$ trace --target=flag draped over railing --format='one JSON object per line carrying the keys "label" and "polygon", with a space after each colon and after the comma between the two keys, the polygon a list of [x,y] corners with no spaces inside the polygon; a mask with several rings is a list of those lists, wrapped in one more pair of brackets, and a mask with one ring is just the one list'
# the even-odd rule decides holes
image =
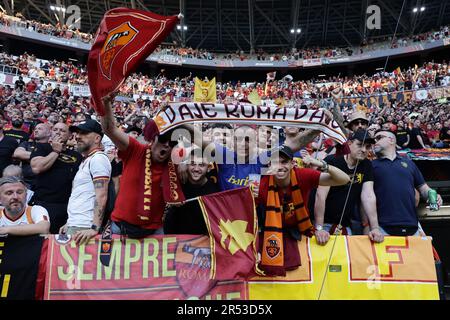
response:
{"label": "flag draped over railing", "polygon": [[257,250],[256,245],[258,228],[256,212],[253,196],[249,188],[240,188],[200,197],[199,200],[208,229],[210,237],[211,255],[211,265],[210,278],[218,280],[245,278],[255,274],[260,273],[257,267]]}

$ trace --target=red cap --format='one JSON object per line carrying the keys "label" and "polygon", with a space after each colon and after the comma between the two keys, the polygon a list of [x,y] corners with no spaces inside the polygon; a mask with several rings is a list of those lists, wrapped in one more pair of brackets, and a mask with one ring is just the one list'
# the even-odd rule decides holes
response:
{"label": "red cap", "polygon": [[153,141],[155,137],[159,135],[159,132],[156,124],[154,120],[152,119],[151,118],[144,128],[144,137],[146,141],[151,142]]}

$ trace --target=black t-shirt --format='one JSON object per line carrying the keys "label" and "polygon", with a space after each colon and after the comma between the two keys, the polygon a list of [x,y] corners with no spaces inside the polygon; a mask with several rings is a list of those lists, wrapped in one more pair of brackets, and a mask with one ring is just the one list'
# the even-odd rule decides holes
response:
{"label": "black t-shirt", "polygon": [[[35,179],[36,175],[32,172],[31,166],[29,161],[22,160],[21,162],[24,181],[28,184],[30,189],[34,191],[35,189]],[[37,145],[41,143],[25,141],[21,143],[18,146],[23,148],[27,151],[32,153],[37,149]]]}
{"label": "black t-shirt", "polygon": [[[360,203],[360,198],[363,182],[374,181],[372,166],[371,162],[367,159],[359,162],[355,175],[355,176],[345,210],[344,216],[342,222],[342,226],[349,227],[351,224],[351,219],[355,205]],[[324,223],[337,224],[339,223],[350,185],[350,183],[346,184],[348,185],[331,187],[326,200],[325,209]],[[343,155],[338,157],[331,155],[325,158],[325,160],[328,164],[337,167],[349,175],[351,180],[354,172],[354,168],[349,169]]]}
{"label": "black t-shirt", "polygon": [[19,143],[30,140],[29,139],[29,134],[22,130],[10,129],[11,130],[4,131],[4,135],[12,138],[16,139],[18,143]]}
{"label": "black t-shirt", "polygon": [[450,135],[448,133],[450,130],[450,128],[448,127],[442,127],[440,131],[440,140],[450,140]]}
{"label": "black t-shirt", "polygon": [[16,80],[15,84],[15,88],[20,90],[23,91],[25,84],[26,83],[22,80]]}
{"label": "black t-shirt", "polygon": [[114,159],[111,163],[111,168],[112,166],[111,173],[111,177],[117,177],[121,175],[122,175],[123,168],[123,164],[122,161],[119,161],[119,162]]}
{"label": "black t-shirt", "polygon": [[[180,207],[171,207],[168,211],[164,220],[164,233],[169,234],[203,234],[207,236],[208,232],[201,209],[197,201],[191,201]],[[186,199],[191,199],[196,197],[213,193],[220,191],[218,184],[213,182],[210,178],[203,186],[194,185],[189,182],[183,185],[182,189]]]}
{"label": "black t-shirt", "polygon": [[1,178],[3,174],[3,170],[12,163],[12,156],[15,150],[18,146],[18,142],[14,139],[10,137],[6,136],[4,136],[0,141],[0,176]]}
{"label": "black t-shirt", "polygon": [[409,130],[407,129],[398,128],[397,132],[396,133],[397,145],[400,145],[398,146],[403,147],[403,144],[407,142],[408,139],[407,136],[409,134]]}
{"label": "black t-shirt", "polygon": [[[41,201],[51,203],[67,203],[71,193],[73,179],[75,176],[82,159],[82,155],[77,152],[72,150],[64,150],[59,156],[50,169],[45,172],[36,175],[35,182],[35,193],[33,199],[36,201]],[[31,155],[31,159],[38,156],[45,157],[53,151],[51,145],[47,143],[38,144],[36,150]]]}
{"label": "black t-shirt", "polygon": [[412,128],[410,132],[410,142],[408,146],[408,148],[413,149],[422,149],[422,145],[419,142],[417,136],[418,136],[422,137],[422,140],[423,142],[423,139],[420,128]]}

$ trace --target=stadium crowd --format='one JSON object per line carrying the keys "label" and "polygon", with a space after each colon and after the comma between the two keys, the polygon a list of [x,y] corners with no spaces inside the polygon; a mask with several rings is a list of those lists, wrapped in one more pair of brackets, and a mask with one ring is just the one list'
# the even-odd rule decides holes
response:
{"label": "stadium crowd", "polygon": [[[380,37],[364,39],[359,46],[351,47],[332,47],[320,48],[320,47],[301,49],[294,48],[289,50],[282,50],[278,52],[265,52],[261,47],[254,52],[246,53],[242,50],[238,50],[234,53],[214,53],[204,49],[196,49],[189,47],[182,47],[177,44],[171,45],[163,45],[158,47],[153,54],[156,55],[162,54],[175,56],[183,58],[191,58],[211,60],[217,59],[238,60],[245,60],[252,59],[272,61],[289,61],[303,59],[332,58],[362,54],[366,52],[384,49],[403,47],[420,42],[430,42],[449,37],[450,35],[448,26],[442,26],[439,30],[427,32],[399,38],[385,37]],[[22,28],[44,34],[69,39],[76,39],[86,43],[92,43],[94,39],[92,34],[83,33],[76,29],[74,30],[66,25],[62,25],[58,22],[56,25],[46,24],[36,21],[27,19],[19,13],[14,16],[10,16],[5,13],[0,12],[0,24],[17,28]]]}
{"label": "stadium crowd", "polygon": [[[308,100],[332,98],[336,99],[367,96],[407,90],[416,90],[450,85],[450,69],[447,61],[442,63],[427,62],[420,67],[416,65],[403,71],[398,68],[392,72],[381,71],[371,75],[364,74],[351,77],[341,77],[335,76],[327,78],[295,81],[289,75],[279,80],[272,79],[262,82],[241,83],[240,81],[217,83],[217,101],[236,101],[247,98],[254,89],[262,99],[275,99],[281,97],[289,101],[294,101],[298,104]],[[87,85],[87,67],[79,63],[59,61],[51,61],[39,59],[25,52],[19,57],[0,52],[0,68],[4,73],[18,75],[34,79],[27,84],[27,90],[33,90],[36,83],[40,90],[45,81],[52,81],[62,84]],[[154,78],[140,74],[132,74],[120,88],[120,95],[125,96],[142,95],[151,96],[156,100],[165,100],[174,101],[178,99],[192,99],[194,92],[194,82],[192,77],[170,79],[166,78],[163,71],[158,77]]]}
{"label": "stadium crowd", "polygon": [[[383,241],[383,235],[408,235],[421,234],[415,207],[415,189],[424,201],[430,189],[413,162],[396,154],[396,150],[407,148],[448,147],[450,142],[449,103],[435,100],[412,101],[398,101],[394,99],[380,105],[338,105],[335,97],[348,97],[447,85],[449,80],[449,65],[429,62],[419,67],[348,78],[334,78],[321,81],[270,81],[254,85],[236,83],[218,84],[218,101],[224,101],[229,97],[235,101],[247,98],[254,87],[263,98],[281,97],[307,108],[305,101],[310,100],[309,108],[322,107],[321,101],[327,101],[327,116],[338,121],[350,139],[345,146],[339,146],[329,139],[321,138],[319,132],[294,128],[251,127],[216,124],[196,128],[188,126],[189,131],[202,130],[202,148],[213,146],[219,157],[231,154],[232,163],[217,161],[213,166],[210,160],[196,154],[178,166],[179,181],[187,198],[249,185],[250,175],[260,175],[271,150],[275,150],[280,159],[271,163],[274,179],[262,177],[259,186],[254,188],[262,228],[269,223],[270,208],[279,205],[297,218],[279,223],[280,228],[288,230],[286,250],[291,246],[288,239],[299,239],[300,233],[309,236],[315,233],[320,243],[325,244],[337,227],[344,234],[368,234],[373,241]],[[16,59],[3,53],[0,57],[3,65],[18,69],[20,76],[13,85],[0,85],[0,173],[0,200],[5,208],[0,227],[0,234],[23,234],[48,232],[72,235],[78,243],[83,243],[99,233],[106,220],[105,216],[112,215],[112,232],[138,237],[156,233],[206,233],[199,207],[190,202],[183,207],[169,206],[162,187],[168,159],[177,141],[171,141],[170,136],[157,136],[149,120],[167,101],[182,97],[189,101],[193,95],[193,84],[190,78],[170,80],[163,75],[155,79],[141,75],[132,75],[119,91],[117,99],[104,102],[111,105],[111,112],[99,118],[90,107],[88,97],[73,96],[66,84],[84,84],[87,76],[85,67],[57,61],[43,62],[26,53]],[[148,209],[137,208],[143,189],[139,182],[147,164],[152,168],[146,183],[151,181],[152,195]],[[152,99],[123,100],[119,95],[148,94]],[[298,230],[294,228],[298,217],[310,217],[311,222]],[[36,229],[10,228],[30,221],[40,225]],[[349,185],[354,185],[348,207],[341,201],[349,190]],[[279,186],[280,203],[276,204],[273,186]],[[400,174],[401,167],[408,168],[409,180]],[[300,194],[294,190],[296,181],[302,181]],[[151,150],[151,164],[146,162],[147,150]],[[339,219],[343,208],[346,216],[341,225]],[[351,173],[360,161],[357,175]],[[27,203],[35,209],[26,212]],[[396,165],[388,166],[387,157]],[[26,83],[21,75],[31,79]],[[244,155],[243,164],[237,160]],[[258,137],[253,141],[244,137]],[[255,158],[257,163],[247,163]]]}

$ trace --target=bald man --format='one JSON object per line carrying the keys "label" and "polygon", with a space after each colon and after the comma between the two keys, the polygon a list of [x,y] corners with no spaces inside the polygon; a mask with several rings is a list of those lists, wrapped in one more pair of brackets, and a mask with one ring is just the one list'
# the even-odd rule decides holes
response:
{"label": "bald man", "polygon": [[36,149],[38,144],[47,143],[51,137],[52,129],[50,123],[41,123],[36,125],[33,132],[34,137],[34,141],[25,141],[19,144],[18,148],[14,152],[13,157],[16,159],[21,160],[21,165],[23,169],[23,178],[31,190],[35,189],[34,182],[35,184],[35,175],[32,171],[31,167],[30,162],[31,153]]}
{"label": "bald man", "polygon": [[[377,155],[377,159],[372,162],[374,178],[374,189],[376,197],[378,218],[380,229],[384,235],[401,236],[417,236],[421,234],[415,203],[415,188],[419,191],[421,197],[424,201],[428,199],[428,193],[431,189],[424,180],[423,176],[413,161],[406,157],[402,157],[397,154],[396,149],[397,141],[394,133],[387,130],[379,130],[374,134],[375,143],[374,150]],[[438,194],[437,201],[440,207],[442,204],[442,198]]]}
{"label": "bald man", "polygon": [[48,143],[39,144],[36,149],[32,153],[30,162],[33,173],[36,174],[35,187],[35,193],[31,201],[32,204],[43,206],[49,213],[51,225],[50,228],[50,233],[55,234],[59,233],[59,229],[66,223],[68,217],[67,212],[67,207],[71,192],[72,182],[77,172],[82,159],[81,153],[67,149],[67,142],[71,134],[67,125],[63,123],[58,123],[53,126],[51,137]]}

